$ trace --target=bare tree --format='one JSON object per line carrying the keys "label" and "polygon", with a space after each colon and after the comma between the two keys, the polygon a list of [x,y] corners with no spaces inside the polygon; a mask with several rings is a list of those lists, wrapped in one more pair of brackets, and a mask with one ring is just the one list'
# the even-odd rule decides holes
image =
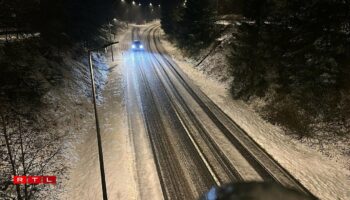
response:
{"label": "bare tree", "polygon": [[[4,142],[5,142],[8,156],[8,160],[10,164],[11,168],[10,169],[12,175],[15,176],[17,175],[16,162],[14,157],[12,147],[11,149],[12,140],[11,135],[8,135],[7,123],[7,120],[3,114],[1,112],[1,117],[3,130]],[[22,198],[20,190],[20,185],[16,185],[16,191],[18,200],[21,200]]]}
{"label": "bare tree", "polygon": [[2,128],[2,133],[0,136],[0,153],[4,153],[0,161],[0,177],[2,187],[0,189],[0,199],[16,199],[20,200],[43,199],[48,195],[47,186],[45,185],[14,185],[12,181],[12,176],[35,176],[56,175],[60,175],[66,170],[66,166],[60,162],[60,155],[62,148],[62,141],[65,135],[59,134],[59,132],[50,128],[50,124],[41,125],[33,120],[29,120],[22,116],[12,113],[0,111],[1,124]]}

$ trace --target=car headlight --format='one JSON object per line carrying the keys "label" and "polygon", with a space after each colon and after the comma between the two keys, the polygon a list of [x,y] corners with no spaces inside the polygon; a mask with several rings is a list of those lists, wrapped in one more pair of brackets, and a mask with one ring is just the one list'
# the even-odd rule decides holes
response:
{"label": "car headlight", "polygon": [[136,45],[133,44],[132,47],[134,50],[136,47]]}
{"label": "car headlight", "polygon": [[140,45],[140,48],[143,49],[145,47],[142,45]]}

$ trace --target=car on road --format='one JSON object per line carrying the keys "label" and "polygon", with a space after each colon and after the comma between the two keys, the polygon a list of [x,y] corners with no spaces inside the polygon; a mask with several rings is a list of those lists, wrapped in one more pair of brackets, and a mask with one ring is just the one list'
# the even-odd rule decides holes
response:
{"label": "car on road", "polygon": [[143,50],[144,48],[143,44],[140,42],[142,41],[136,40],[132,42],[132,50],[136,51],[139,50]]}

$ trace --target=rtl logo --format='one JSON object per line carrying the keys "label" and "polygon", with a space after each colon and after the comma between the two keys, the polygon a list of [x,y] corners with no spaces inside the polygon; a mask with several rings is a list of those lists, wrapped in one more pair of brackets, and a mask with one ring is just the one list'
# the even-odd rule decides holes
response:
{"label": "rtl logo", "polygon": [[22,184],[56,184],[56,176],[14,176],[13,178],[13,182],[15,185]]}

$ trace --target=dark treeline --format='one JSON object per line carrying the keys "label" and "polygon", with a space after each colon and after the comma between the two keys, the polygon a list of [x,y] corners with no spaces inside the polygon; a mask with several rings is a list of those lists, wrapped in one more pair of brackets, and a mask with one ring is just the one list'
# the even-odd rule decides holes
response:
{"label": "dark treeline", "polygon": [[[305,135],[322,128],[322,132],[345,133],[350,130],[350,60],[350,0],[344,0],[222,0],[216,1],[212,0],[188,0],[186,6],[183,1],[175,1],[162,7],[162,25],[166,33],[178,40],[181,46],[201,45],[211,43],[215,38],[215,15],[237,14],[241,16],[235,24],[236,30],[233,36],[232,46],[232,54],[230,58],[232,75],[234,79],[231,90],[234,98],[249,100],[259,97],[265,98],[267,105],[268,118],[272,121],[286,126],[296,133]],[[322,127],[316,125],[324,123]]]}
{"label": "dark treeline", "polygon": [[242,0],[219,0],[215,3],[218,3],[218,13],[222,15],[235,13],[236,14],[242,13],[243,5],[244,5],[244,1]]}
{"label": "dark treeline", "polygon": [[237,13],[241,13],[244,1],[240,0],[172,0],[174,1],[161,0],[162,7],[161,12],[161,21],[162,27],[167,34],[177,41],[182,48],[195,51],[201,48],[208,46],[218,34],[219,30],[216,28],[215,23],[219,16],[227,14]]}
{"label": "dark treeline", "polygon": [[169,2],[164,0],[160,3],[162,4],[161,17],[161,21],[162,27],[166,33],[178,41],[181,47],[194,49],[203,47],[209,44],[213,40],[215,32],[214,23],[215,22],[216,4],[214,0],[186,0],[188,1],[177,0]]}
{"label": "dark treeline", "polygon": [[114,7],[113,0],[0,0],[0,25],[2,32],[8,29],[14,29],[18,31],[35,32],[39,32],[44,40],[58,46],[70,42],[87,42],[92,41],[96,38],[101,27],[105,24],[111,21],[114,15]]}
{"label": "dark treeline", "polygon": [[[29,101],[38,99],[47,92],[43,81],[39,81],[38,74],[43,73],[47,80],[52,80],[51,86],[57,86],[58,81],[53,80],[63,78],[63,73],[60,65],[64,63],[64,57],[72,57],[77,61],[82,62],[86,56],[86,49],[103,45],[109,41],[112,37],[107,37],[108,27],[109,23],[117,25],[116,21],[113,20],[116,15],[114,7],[115,5],[113,0],[0,0],[0,31],[1,37],[11,35],[12,38],[6,42],[0,41],[0,85],[6,86],[2,88],[3,93],[0,97],[5,96],[11,101],[15,99],[26,99]],[[21,91],[14,89],[8,86],[16,86],[18,84]],[[44,60],[46,63],[39,63]]]}
{"label": "dark treeline", "polygon": [[[255,80],[253,88],[261,87],[257,90],[253,91],[249,91],[249,84],[241,88],[235,88],[233,94],[237,97],[260,93],[267,85],[263,83],[272,82],[267,78],[266,74],[274,73],[278,78],[273,80],[285,88],[301,88],[311,81],[308,89],[318,95],[322,94],[326,88],[333,90],[346,85],[343,85],[341,80],[346,70],[347,62],[350,51],[350,2],[339,0],[324,0],[304,1],[294,0],[290,1],[272,0],[249,0],[245,2],[243,13],[246,19],[239,28],[239,33],[236,35],[237,41],[234,45],[235,52],[233,58],[237,67],[241,66],[243,68],[236,68],[235,75],[243,80],[235,79],[240,82]],[[256,71],[257,73],[246,79],[244,72],[248,70]]]}
{"label": "dark treeline", "polygon": [[[246,0],[243,5],[243,14],[245,18],[238,27],[238,33],[234,35],[236,39],[233,43],[232,68],[234,79],[232,86],[233,97],[247,99],[256,96],[264,96],[268,94],[269,106],[265,109],[269,112],[269,119],[276,123],[283,124],[302,136],[318,130],[325,132],[340,133],[345,134],[350,128],[350,64],[349,60],[350,52],[350,0],[314,0],[310,1],[294,0]],[[325,125],[319,127],[320,123]]]}

